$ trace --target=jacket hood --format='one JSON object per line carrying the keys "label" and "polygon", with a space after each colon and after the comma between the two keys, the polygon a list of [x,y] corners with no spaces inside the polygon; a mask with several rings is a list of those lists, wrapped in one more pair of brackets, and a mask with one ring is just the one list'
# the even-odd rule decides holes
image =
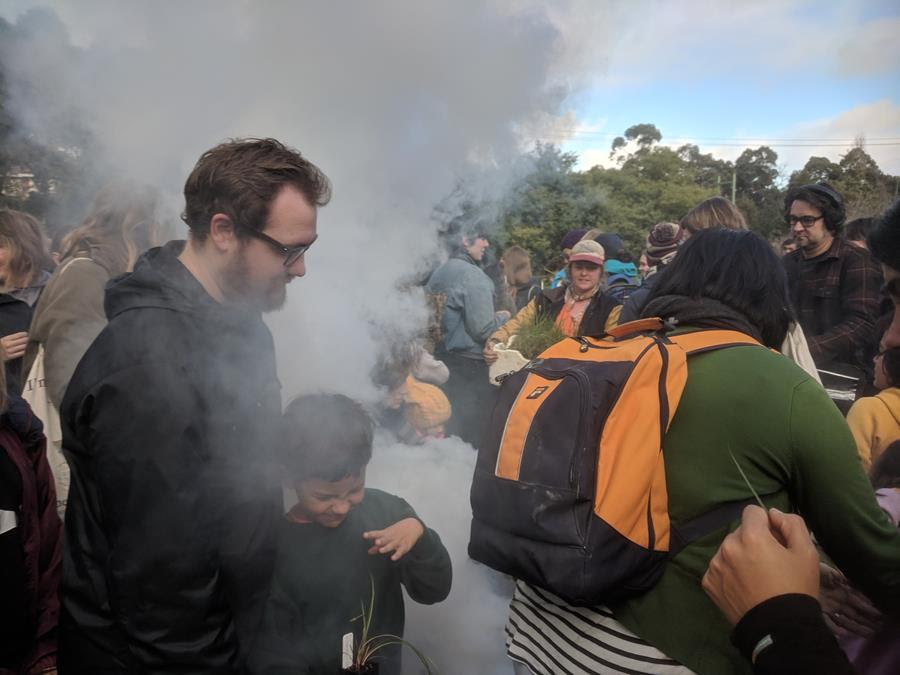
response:
{"label": "jacket hood", "polygon": [[106,285],[105,308],[108,319],[134,308],[160,308],[189,313],[206,313],[220,307],[217,303],[178,259],[185,245],[185,241],[171,241],[163,246],[151,249],[142,255],[135,264],[134,271],[114,278]]}
{"label": "jacket hood", "polygon": [[900,425],[900,387],[892,387],[878,392],[877,397],[883,401],[899,427]]}

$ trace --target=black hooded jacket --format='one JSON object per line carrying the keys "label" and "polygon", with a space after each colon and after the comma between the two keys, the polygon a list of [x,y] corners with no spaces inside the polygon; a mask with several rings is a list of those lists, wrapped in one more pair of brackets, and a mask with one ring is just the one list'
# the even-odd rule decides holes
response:
{"label": "black hooded jacket", "polygon": [[60,673],[134,672],[223,673],[243,672],[243,660],[256,633],[274,562],[274,538],[281,511],[281,492],[268,457],[273,454],[281,405],[272,338],[258,313],[216,303],[177,259],[184,242],[173,242],[144,254],[133,272],[109,282],[105,302],[109,321],[76,368],[61,406],[64,451],[71,468],[71,485],[66,516],[60,651]]}

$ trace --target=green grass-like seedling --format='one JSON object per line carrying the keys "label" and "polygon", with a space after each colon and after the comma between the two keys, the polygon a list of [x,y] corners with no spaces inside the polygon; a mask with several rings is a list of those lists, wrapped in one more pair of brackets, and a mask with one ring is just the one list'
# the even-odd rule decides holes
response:
{"label": "green grass-like seedling", "polygon": [[369,636],[370,632],[376,595],[374,582],[374,578],[370,573],[371,598],[367,609],[365,602],[361,600],[361,614],[353,619],[353,621],[361,620],[361,639],[352,656],[352,669],[360,670],[369,663],[378,651],[390,645],[399,645],[407,647],[415,654],[425,669],[428,675],[439,675],[437,669],[427,656],[415,646],[399,636],[388,634]]}
{"label": "green grass-like seedling", "polygon": [[731,458],[748,488],[750,490],[760,507],[765,510],[766,508],[759,495],[750,482],[731,450],[729,448],[728,452]]}

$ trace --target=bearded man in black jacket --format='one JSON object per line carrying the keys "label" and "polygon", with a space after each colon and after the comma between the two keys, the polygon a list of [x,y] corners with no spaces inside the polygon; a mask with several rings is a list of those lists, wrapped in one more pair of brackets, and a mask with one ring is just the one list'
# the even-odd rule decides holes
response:
{"label": "bearded man in black jacket", "polygon": [[64,450],[72,472],[66,521],[59,668],[61,673],[240,673],[256,632],[274,561],[274,533],[282,507],[280,488],[270,458],[281,409],[272,338],[259,313],[282,306],[288,281],[305,273],[304,253],[316,238],[317,207],[326,204],[331,193],[327,177],[297,152],[270,138],[226,142],[204,153],[185,184],[185,220],[191,231],[187,243],[174,241],[145,253],[131,273],[113,280],[107,287],[105,305],[109,322],[77,366],[61,405]]}

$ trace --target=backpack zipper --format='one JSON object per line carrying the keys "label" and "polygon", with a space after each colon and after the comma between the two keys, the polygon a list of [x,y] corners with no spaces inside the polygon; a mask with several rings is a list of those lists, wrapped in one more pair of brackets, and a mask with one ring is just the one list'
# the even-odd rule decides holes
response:
{"label": "backpack zipper", "polygon": [[570,461],[569,474],[570,488],[576,488],[578,477],[577,467],[579,458],[584,451],[584,444],[587,433],[587,427],[590,422],[590,384],[588,376],[579,369],[575,368],[564,372],[554,371],[538,367],[529,369],[548,380],[556,380],[571,377],[575,380],[579,390],[581,407],[579,413],[579,426],[576,438],[575,451]]}

